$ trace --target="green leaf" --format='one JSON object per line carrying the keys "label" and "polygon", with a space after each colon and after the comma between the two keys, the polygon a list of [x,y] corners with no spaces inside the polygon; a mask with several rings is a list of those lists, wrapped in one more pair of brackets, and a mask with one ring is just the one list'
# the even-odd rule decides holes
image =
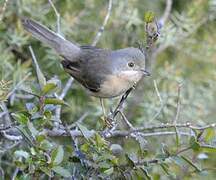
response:
{"label": "green leaf", "polygon": [[97,147],[101,147],[105,145],[107,145],[107,143],[104,138],[102,138],[97,132],[95,135],[95,139]]}
{"label": "green leaf", "polygon": [[216,147],[207,145],[205,146],[201,146],[200,150],[203,152],[214,153],[216,153]]}
{"label": "green leaf", "polygon": [[210,128],[205,131],[206,133],[206,134],[204,138],[206,142],[208,142],[212,140],[215,136],[216,134],[215,133],[215,129],[214,128]]}
{"label": "green leaf", "polygon": [[38,135],[37,137],[36,135],[36,140],[39,144],[40,143],[47,138],[46,137],[45,135]]}
{"label": "green leaf", "polygon": [[29,157],[29,153],[25,151],[22,150],[18,150],[14,152],[14,155],[19,158],[22,157],[26,159]]}
{"label": "green leaf", "polygon": [[29,131],[30,129],[31,135],[35,138],[39,133],[39,132],[34,126],[32,122],[28,122],[27,124]]}
{"label": "green leaf", "polygon": [[112,167],[108,169],[103,172],[107,175],[109,175],[113,174],[114,170],[114,168]]}
{"label": "green leaf", "polygon": [[29,120],[29,118],[25,115],[23,113],[15,114],[13,113],[12,115],[19,123],[23,125],[27,125],[27,124]]}
{"label": "green leaf", "polygon": [[66,177],[66,178],[71,176],[70,172],[66,169],[62,168],[64,167],[58,166],[56,166],[52,168],[53,171],[60,175],[64,177]]}
{"label": "green leaf", "polygon": [[42,166],[41,168],[40,166],[40,170],[50,177],[52,177],[51,169],[50,169],[47,167]]}
{"label": "green leaf", "polygon": [[53,89],[54,91],[57,87],[57,85],[53,83],[48,83],[44,86],[43,86],[42,90],[42,94],[45,95],[49,93],[53,92]]}
{"label": "green leaf", "polygon": [[146,23],[150,23],[154,21],[155,16],[153,12],[149,11],[144,14],[144,19]]}
{"label": "green leaf", "polygon": [[142,170],[147,180],[152,180],[153,179],[150,175],[147,169],[142,167],[139,169]]}
{"label": "green leaf", "polygon": [[45,150],[49,150],[53,148],[53,144],[47,140],[46,139],[44,140],[40,143],[40,147]]}
{"label": "green leaf", "polygon": [[64,150],[62,146],[59,146],[53,150],[51,154],[51,158],[53,163],[55,164],[53,165],[58,165],[63,161],[64,155]]}
{"label": "green leaf", "polygon": [[200,148],[200,144],[199,143],[193,135],[190,139],[190,145],[191,147],[194,151],[198,151]]}
{"label": "green leaf", "polygon": [[81,151],[85,152],[89,152],[88,151],[90,147],[89,144],[85,143],[86,144],[81,145]]}
{"label": "green leaf", "polygon": [[58,105],[65,105],[65,102],[62,100],[55,98],[46,98],[44,101],[45,104],[49,104]]}
{"label": "green leaf", "polygon": [[28,133],[26,129],[26,128],[22,126],[18,126],[17,128],[22,134],[24,138],[25,136],[25,138],[29,144],[34,145],[32,138],[28,130]]}

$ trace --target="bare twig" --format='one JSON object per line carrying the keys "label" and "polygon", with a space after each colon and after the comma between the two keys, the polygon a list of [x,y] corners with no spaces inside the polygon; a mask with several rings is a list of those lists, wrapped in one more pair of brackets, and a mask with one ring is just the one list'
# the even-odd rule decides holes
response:
{"label": "bare twig", "polygon": [[[60,22],[61,18],[60,14],[57,10],[53,2],[51,1],[53,0],[48,0],[53,9],[55,13],[56,17],[57,34],[63,37],[61,31],[61,26]],[[74,77],[70,77],[67,82],[60,95],[56,97],[58,97],[61,100],[63,100],[66,95],[71,87],[74,79],[72,78]],[[55,114],[55,118],[56,120],[54,124],[56,128],[57,127],[58,128],[61,123],[62,125],[61,120],[61,107],[63,106],[59,105],[56,107]]]}
{"label": "bare twig", "polygon": [[[180,99],[180,95],[181,89],[182,84],[178,84],[178,89],[177,102],[177,106],[175,118],[174,118],[172,123],[175,125],[177,122],[179,118],[180,110],[181,103]],[[179,138],[180,140],[179,136],[179,132],[177,127],[176,126],[174,127],[176,134],[176,140],[177,148],[179,145]]]}
{"label": "bare twig", "polygon": [[123,112],[120,110],[119,112],[122,117],[122,118],[127,125],[131,130],[135,129],[131,123],[129,121]]}
{"label": "bare twig", "polygon": [[163,102],[160,94],[158,88],[156,80],[153,80],[155,90],[160,102],[161,106],[163,105]]}
{"label": "bare twig", "polygon": [[98,42],[102,34],[109,19],[111,13],[112,7],[112,0],[109,0],[108,8],[107,13],[104,20],[102,25],[98,31],[93,41],[92,45],[95,46],[96,46],[96,45]]}
{"label": "bare twig", "polygon": [[175,118],[173,120],[174,125],[176,122],[177,124],[177,121],[179,117],[180,112],[180,108],[181,104],[180,97],[181,88],[182,84],[179,84],[178,86],[178,90],[177,103],[177,108]]}
{"label": "bare twig", "polygon": [[20,135],[10,135],[8,134],[4,131],[2,131],[3,136],[7,139],[13,141],[19,141],[23,139],[24,138]]}
{"label": "bare twig", "polygon": [[172,5],[173,1],[171,0],[166,0],[166,5],[163,16],[161,17],[160,22],[162,26],[165,24],[169,17],[172,9]]}
{"label": "bare twig", "polygon": [[26,74],[15,86],[8,94],[6,98],[9,98],[13,93],[14,95],[14,93],[18,88],[19,90],[19,88],[28,78],[32,73],[30,72]]}
{"label": "bare twig", "polygon": [[197,130],[204,130],[210,128],[215,128],[216,126],[216,124],[215,123],[204,126],[194,126],[190,124],[192,123],[176,124],[172,124],[166,123],[168,124],[163,124],[158,126],[154,126],[142,127],[136,128],[136,131],[141,131],[148,130],[148,131],[160,129],[175,128],[173,127],[183,128],[187,128]]}
{"label": "bare twig", "polygon": [[55,6],[52,1],[53,0],[48,0],[53,9],[55,13],[56,17],[57,21],[56,19],[56,24],[57,28],[55,29],[57,29],[57,33],[61,36],[60,20],[61,19],[60,14],[57,10]]}
{"label": "bare twig", "polygon": [[33,50],[31,46],[29,46],[29,49],[32,57],[33,63],[35,67],[36,72],[38,81],[40,85],[41,90],[42,88],[46,83],[46,80],[40,68],[35,55]]}
{"label": "bare twig", "polygon": [[5,11],[6,11],[8,0],[5,0],[3,6],[0,11],[0,20],[1,22],[4,16]]}
{"label": "bare twig", "polygon": [[67,93],[71,87],[72,84],[74,80],[73,77],[70,77],[67,82],[63,90],[62,91],[61,96],[60,94],[59,99],[63,100]]}
{"label": "bare twig", "polygon": [[[71,77],[70,77],[67,82],[65,86],[62,91],[62,93],[58,96],[57,97],[61,100],[63,100],[69,90],[70,89],[74,79]],[[59,125],[61,122],[61,107],[63,106],[59,105],[58,105],[55,110],[55,117],[56,121],[54,123],[55,127],[59,127]]]}
{"label": "bare twig", "polygon": [[73,128],[77,126],[77,123],[82,123],[85,118],[89,115],[89,112],[85,112],[78,120],[70,125],[68,125],[69,130],[70,129]]}

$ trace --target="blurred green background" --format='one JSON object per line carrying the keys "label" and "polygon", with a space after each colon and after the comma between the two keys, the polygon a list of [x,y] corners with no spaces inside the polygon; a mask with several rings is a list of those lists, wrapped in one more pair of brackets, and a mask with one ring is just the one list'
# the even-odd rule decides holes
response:
{"label": "blurred green background", "polygon": [[[176,113],[178,97],[178,88],[181,84],[180,99],[181,104],[178,123],[182,123],[189,122],[197,126],[203,126],[211,123],[215,123],[216,111],[216,37],[215,29],[216,27],[216,0],[173,0],[171,12],[169,18],[162,28],[160,37],[156,45],[161,49],[154,54],[151,60],[151,77],[145,78],[130,95],[127,101],[125,111],[130,122],[135,126],[139,126],[158,125],[162,123],[172,123]],[[7,6],[0,23],[0,80],[11,81],[11,89],[26,76],[29,71],[33,73],[22,86],[21,89],[27,89],[33,86],[37,81],[28,46],[31,45],[34,51],[42,71],[48,80],[54,77],[60,78],[63,87],[70,76],[62,70],[63,69],[60,63],[60,57],[56,55],[54,51],[35,39],[23,29],[21,22],[21,17],[28,17],[36,20],[42,23],[51,29],[56,30],[56,17],[52,8],[47,0],[8,0]],[[154,12],[158,20],[162,17],[166,6],[166,0],[114,0],[110,18],[100,39],[97,45],[98,47],[116,49],[131,46],[136,46],[136,42],[145,42],[145,34],[144,13],[148,11]],[[108,1],[104,0],[52,0],[61,16],[61,32],[67,39],[72,40],[82,45],[87,45],[91,44],[107,13]],[[102,114],[99,99],[89,96],[79,84],[74,81],[71,89],[66,96],[65,101],[71,106],[63,106],[62,111],[62,120],[69,124],[76,121],[79,117],[88,112],[83,124],[90,129],[102,130],[102,122],[101,118]],[[18,90],[6,103],[10,112],[17,112],[25,109],[25,104],[32,101],[22,90]],[[164,143],[171,147],[174,140],[174,137],[163,137],[147,138],[148,143],[147,148],[152,154],[158,153],[160,146]],[[199,178],[214,179],[215,175],[214,171],[210,171],[205,174],[189,175],[187,170],[184,167],[183,170],[176,169],[177,179],[197,179]],[[209,153],[206,159],[197,159],[198,163],[204,166],[215,168],[216,164],[215,153]],[[119,143],[130,152],[134,151],[135,146],[120,140],[113,140]],[[105,100],[105,105],[107,112],[111,106],[112,108],[116,106],[117,99]],[[160,174],[160,178],[164,179],[168,178],[166,174],[156,167],[150,171],[154,174]],[[154,81],[157,85],[161,97],[162,103],[160,101],[155,90]],[[1,0],[0,7],[2,7],[5,1]],[[159,115],[155,119],[154,116],[160,111]],[[215,139],[210,142],[214,145]],[[121,128],[126,128],[122,123]]]}

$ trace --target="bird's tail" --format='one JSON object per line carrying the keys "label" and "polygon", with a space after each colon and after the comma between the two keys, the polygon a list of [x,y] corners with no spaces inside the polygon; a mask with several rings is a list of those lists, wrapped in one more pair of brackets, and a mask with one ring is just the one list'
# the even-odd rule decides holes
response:
{"label": "bird's tail", "polygon": [[26,19],[22,19],[22,23],[25,29],[29,32],[36,38],[42,42],[48,45],[53,48],[61,55],[69,60],[73,60],[79,53],[80,49],[79,46],[78,46],[71,42],[65,39],[60,35],[50,30],[46,27],[42,25],[35,21],[25,18]]}

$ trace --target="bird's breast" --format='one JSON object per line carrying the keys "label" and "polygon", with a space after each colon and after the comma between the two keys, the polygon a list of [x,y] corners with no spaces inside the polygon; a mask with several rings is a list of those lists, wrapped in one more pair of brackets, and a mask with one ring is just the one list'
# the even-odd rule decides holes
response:
{"label": "bird's breast", "polygon": [[101,85],[100,87],[100,91],[96,93],[92,93],[92,95],[99,97],[105,98],[109,98],[119,96],[126,92],[126,91],[141,79],[143,75],[142,76],[142,72],[136,71],[124,71],[124,72],[117,74],[112,75],[108,75],[107,77]]}

